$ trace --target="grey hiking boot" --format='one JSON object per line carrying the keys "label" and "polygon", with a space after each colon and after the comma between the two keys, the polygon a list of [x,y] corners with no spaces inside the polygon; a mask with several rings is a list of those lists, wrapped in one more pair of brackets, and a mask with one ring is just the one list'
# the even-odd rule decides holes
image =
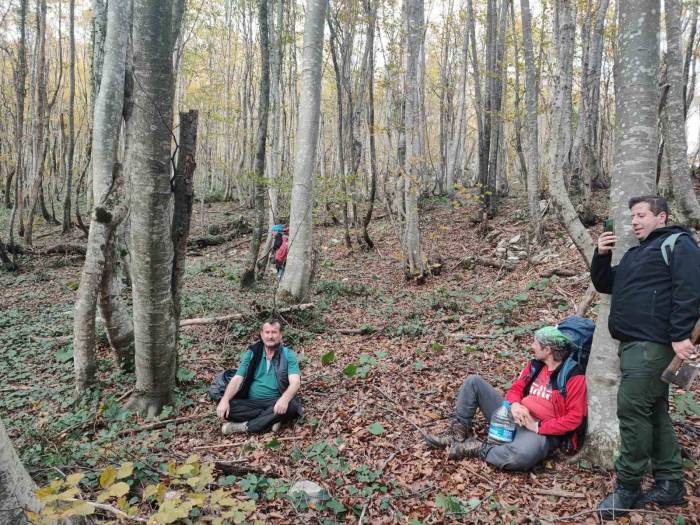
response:
{"label": "grey hiking boot", "polygon": [[272,433],[279,433],[279,432],[281,428],[281,422],[277,422],[272,425],[271,430]]}
{"label": "grey hiking boot", "polygon": [[227,422],[222,425],[221,434],[227,435],[235,433],[243,433],[247,432],[248,428],[248,422]]}
{"label": "grey hiking boot", "polygon": [[451,446],[448,455],[449,459],[456,460],[471,457],[477,457],[483,445],[483,442],[473,437],[461,442],[454,442]]}
{"label": "grey hiking boot", "polygon": [[424,435],[424,440],[430,447],[439,449],[451,446],[453,443],[462,442],[467,439],[470,429],[458,421],[453,421],[448,429],[440,434],[435,435],[427,434]]}

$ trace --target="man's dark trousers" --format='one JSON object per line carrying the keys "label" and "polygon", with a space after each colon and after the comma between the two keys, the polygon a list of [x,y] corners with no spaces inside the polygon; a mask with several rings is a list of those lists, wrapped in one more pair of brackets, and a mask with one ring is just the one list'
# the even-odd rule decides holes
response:
{"label": "man's dark trousers", "polygon": [[229,411],[227,420],[237,422],[248,422],[247,428],[248,432],[257,433],[268,431],[276,422],[285,422],[301,416],[301,404],[298,397],[294,397],[288,405],[286,414],[280,415],[275,414],[273,410],[275,404],[279,399],[279,397],[267,399],[232,399],[229,404]]}
{"label": "man's dark trousers", "polygon": [[650,466],[655,480],[683,480],[681,455],[668,411],[669,385],[661,381],[661,375],[674,356],[671,346],[657,343],[639,341],[621,342],[619,349],[621,377],[617,399],[617,411],[621,438],[620,453],[615,464],[618,480],[623,483],[636,484],[643,478]]}

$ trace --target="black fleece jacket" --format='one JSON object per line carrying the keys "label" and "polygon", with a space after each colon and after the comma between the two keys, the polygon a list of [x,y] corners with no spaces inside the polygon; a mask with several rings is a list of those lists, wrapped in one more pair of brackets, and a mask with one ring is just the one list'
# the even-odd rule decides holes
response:
{"label": "black fleece jacket", "polygon": [[[591,277],[596,290],[602,293],[612,294],[609,322],[609,329],[612,336],[621,341],[639,340],[668,344],[688,338],[700,314],[700,251],[689,231],[681,226],[667,226],[655,230],[637,246],[628,250],[617,266],[611,267],[612,254],[600,255],[596,248],[591,267]],[[664,260],[661,251],[662,242],[672,233],[689,233],[678,236],[668,266]]]}

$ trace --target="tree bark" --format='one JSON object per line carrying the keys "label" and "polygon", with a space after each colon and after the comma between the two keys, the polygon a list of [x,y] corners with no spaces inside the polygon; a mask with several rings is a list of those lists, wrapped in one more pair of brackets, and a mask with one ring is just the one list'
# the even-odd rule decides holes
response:
{"label": "tree bark", "polygon": [[575,29],[575,8],[572,3],[567,0],[557,0],[558,18],[557,34],[559,35],[558,56],[558,77],[556,93],[556,103],[553,130],[553,164],[549,173],[550,194],[555,207],[559,214],[560,220],[588,266],[590,266],[593,249],[593,241],[589,233],[581,222],[571,202],[565,184],[566,174],[570,169],[571,123],[571,103],[573,56]]}
{"label": "tree bark", "polygon": [[291,203],[289,249],[285,271],[277,293],[277,301],[284,303],[301,303],[308,293],[311,275],[313,238],[312,219],[314,171],[318,138],[322,81],[322,62],[324,27],[328,0],[308,0],[305,21],[301,81],[301,96],[305,103],[298,106],[299,112],[295,148],[294,168]]}
{"label": "tree bark", "polygon": [[[657,78],[659,63],[659,5],[655,0],[621,0],[619,4],[618,43],[615,65],[615,88],[616,114],[613,171],[610,193],[610,216],[614,218],[617,243],[613,253],[613,264],[617,264],[624,253],[636,243],[631,226],[630,213],[627,206],[628,199],[636,195],[655,194],[656,153],[658,144],[657,129]],[[619,444],[619,430],[616,415],[616,395],[619,378],[618,342],[612,339],[608,332],[609,296],[602,294],[591,354],[587,368],[588,414],[587,440],[581,455],[596,465],[610,468]]]}
{"label": "tree bark", "polygon": [[538,242],[542,241],[544,236],[541,216],[539,208],[539,147],[538,142],[539,138],[538,121],[538,96],[536,72],[532,40],[532,30],[529,0],[521,0],[521,10],[525,72],[525,94],[527,113],[526,120],[528,132],[527,151],[527,190],[528,208],[533,236]]}
{"label": "tree bark", "polygon": [[369,140],[369,153],[370,187],[367,210],[362,221],[362,243],[367,251],[374,249],[374,244],[368,232],[368,227],[371,221],[376,194],[377,184],[377,164],[376,155],[375,132],[374,93],[374,37],[376,22],[376,4],[370,0],[365,0],[364,2],[368,23],[367,32],[368,66],[367,94],[368,98],[367,115],[367,121]]}
{"label": "tree bark", "polygon": [[[103,68],[100,74],[100,85],[94,109],[92,144],[93,193],[97,202],[103,202],[115,180],[118,169],[116,161],[116,152],[123,107],[128,24],[127,6],[121,2],[110,2],[104,46]],[[115,227],[109,228],[110,221],[92,220],[89,227],[86,258],[83,268],[74,315],[74,362],[75,384],[78,394],[82,393],[96,380],[95,339],[95,317],[100,284],[104,281],[106,285],[112,282],[105,274],[106,264],[114,259],[111,253],[114,249],[112,239]],[[118,360],[124,360],[117,351]]]}
{"label": "tree bark", "polygon": [[6,431],[3,421],[0,418],[0,522],[9,524],[18,525],[28,523],[25,510],[36,512],[40,511],[42,506],[34,496],[36,486],[22,464]]}
{"label": "tree bark", "polygon": [[131,266],[134,318],[136,385],[128,406],[151,416],[159,413],[164,406],[172,402],[176,370],[176,323],[172,292],[173,250],[171,227],[170,147],[172,138],[173,104],[172,36],[173,30],[171,5],[159,0],[134,0],[134,104],[131,124],[133,132],[128,163],[131,192],[131,212],[130,245],[132,252]]}
{"label": "tree bark", "polygon": [[72,190],[72,181],[75,146],[75,126],[74,122],[75,102],[75,0],[69,0],[69,77],[68,140],[66,166],[63,206],[63,234],[68,233],[72,228],[71,206]]}
{"label": "tree bark", "polygon": [[255,274],[265,221],[265,198],[266,194],[265,173],[266,146],[268,122],[270,86],[270,62],[267,0],[258,0],[258,33],[260,41],[261,71],[259,88],[260,90],[258,104],[258,127],[255,157],[253,168],[255,180],[254,190],[255,212],[256,219],[254,224],[248,261],[240,280],[241,288],[249,288],[255,283]]}
{"label": "tree bark", "polygon": [[700,205],[693,189],[687,158],[687,149],[683,68],[681,21],[681,6],[679,0],[665,0],[665,17],[667,49],[666,59],[667,65],[667,79],[669,88],[662,120],[662,125],[665,141],[665,149],[670,165],[673,193],[676,201],[687,225],[693,228],[700,228]]}

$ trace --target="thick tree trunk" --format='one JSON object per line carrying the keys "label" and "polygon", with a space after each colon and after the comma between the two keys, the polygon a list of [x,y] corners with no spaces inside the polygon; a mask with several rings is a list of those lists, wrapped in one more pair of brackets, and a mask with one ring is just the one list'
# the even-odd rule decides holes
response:
{"label": "thick tree trunk", "polygon": [[172,87],[174,77],[172,68],[173,34],[171,5],[159,0],[134,0],[134,103],[131,127],[133,131],[128,164],[131,188],[130,211],[131,223],[130,236],[135,345],[136,386],[128,406],[148,415],[159,414],[163,406],[172,402],[176,369],[176,322],[172,291],[173,250],[170,216],[172,207],[170,177],[170,150],[172,135],[173,92]]}
{"label": "thick tree trunk", "polygon": [[255,156],[253,170],[255,179],[254,194],[256,220],[254,224],[247,264],[241,277],[240,282],[241,288],[250,288],[254,283],[258,259],[265,221],[266,186],[264,182],[265,176],[265,166],[269,105],[270,83],[270,64],[267,0],[258,0],[258,33],[260,42],[261,72],[259,88],[260,90],[258,104],[258,127]]}
{"label": "thick tree trunk", "polygon": [[[126,4],[112,1],[109,6],[103,66],[100,76],[100,88],[95,102],[92,144],[93,193],[97,202],[102,202],[107,195],[117,172],[116,151],[123,110],[125,69],[128,29],[128,10]],[[95,357],[95,318],[97,302],[101,284],[106,293],[102,300],[112,296],[105,288],[111,285],[111,270],[105,275],[106,264],[114,260],[112,239],[113,231],[104,221],[92,220],[89,227],[87,251],[76,302],[74,318],[74,365],[76,389],[80,394],[95,381],[96,366]],[[119,350],[116,355],[120,361],[124,361]],[[111,337],[115,341],[122,341],[123,337]]]}
{"label": "thick tree trunk", "polygon": [[322,79],[322,63],[324,24],[328,0],[308,0],[305,21],[300,94],[305,104],[300,104],[297,129],[290,217],[290,240],[286,268],[277,293],[277,301],[284,303],[301,303],[309,290],[312,265],[312,233],[313,188],[319,125]]}
{"label": "thick tree trunk", "polygon": [[[615,66],[615,86],[616,116],[613,173],[610,191],[610,216],[614,218],[617,243],[613,251],[613,264],[617,264],[624,253],[636,243],[631,226],[630,213],[627,205],[629,198],[638,195],[655,194],[656,155],[658,142],[657,131],[657,76],[659,64],[659,5],[655,0],[621,0],[619,4],[618,45]],[[597,465],[610,468],[618,447],[619,433],[616,411],[616,395],[619,378],[618,342],[610,337],[607,330],[607,320],[609,312],[609,297],[602,295],[593,346],[586,373],[588,397],[588,417],[587,440],[582,455]]]}
{"label": "thick tree trunk", "polygon": [[538,98],[537,81],[532,39],[531,15],[530,11],[529,0],[521,0],[521,10],[525,72],[525,94],[527,113],[526,120],[527,126],[527,197],[531,228],[535,239],[540,243],[543,239],[543,233],[542,220],[539,208],[539,168]]}
{"label": "thick tree trunk", "polygon": [[376,194],[377,184],[377,164],[376,155],[375,132],[374,93],[374,37],[376,21],[376,4],[369,0],[365,0],[364,2],[368,25],[367,32],[368,65],[367,94],[368,99],[367,114],[367,119],[369,146],[370,187],[368,201],[368,207],[366,212],[362,221],[362,235],[361,233],[362,244],[366,250],[370,250],[374,249],[374,244],[368,232],[368,227],[371,221]]}
{"label": "thick tree trunk", "polygon": [[665,150],[669,160],[674,197],[684,218],[687,225],[694,228],[700,228],[700,205],[694,192],[687,159],[687,150],[683,69],[681,21],[681,6],[679,0],[665,0],[665,20],[667,40],[667,78],[669,89],[667,96],[662,125],[665,138]]}
{"label": "thick tree trunk", "polygon": [[3,421],[0,418],[0,522],[15,525],[20,525],[28,523],[25,511],[37,512],[41,510],[41,505],[34,496],[36,487],[21,462],[6,431]]}

